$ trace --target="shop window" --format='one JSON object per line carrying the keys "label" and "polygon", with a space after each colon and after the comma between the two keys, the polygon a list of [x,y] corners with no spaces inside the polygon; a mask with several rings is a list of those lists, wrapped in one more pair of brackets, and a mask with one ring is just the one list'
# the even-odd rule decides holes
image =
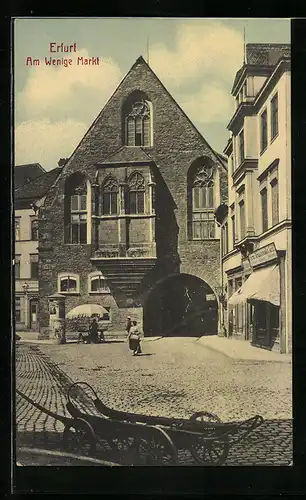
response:
{"label": "shop window", "polygon": [[30,273],[31,273],[30,275],[32,279],[38,279],[38,254],[34,254],[30,255],[30,269],[31,267]]}
{"label": "shop window", "polygon": [[94,273],[96,274],[91,274],[89,277],[89,289],[90,293],[110,293],[110,289],[108,285],[106,280],[102,274],[103,273]]}
{"label": "shop window", "polygon": [[87,244],[87,183],[84,176],[78,173],[73,175],[66,181],[65,190],[65,243],[76,244]]}
{"label": "shop window", "polygon": [[189,235],[190,239],[197,240],[211,239],[215,238],[214,198],[214,191],[213,168],[210,166],[204,165],[200,163],[196,168],[191,170],[188,174],[188,220],[190,228],[189,231]]}
{"label": "shop window", "polygon": [[15,265],[15,279],[20,279],[20,255],[16,255],[18,256],[15,256],[15,261],[14,259]]}
{"label": "shop window", "polygon": [[271,101],[271,141],[278,133],[278,94],[275,94]]}
{"label": "shop window", "polygon": [[128,146],[151,146],[152,124],[152,119],[151,104],[144,92],[136,91],[129,96],[124,104],[123,109],[124,143]]}
{"label": "shop window", "polygon": [[64,275],[63,274],[58,276],[58,292],[61,293],[69,294],[70,293],[74,294],[75,293],[79,293],[79,276],[74,274]]}
{"label": "shop window", "polygon": [[36,220],[31,220],[31,240],[33,241],[37,241],[38,239],[38,220],[34,219]]}
{"label": "shop window", "polygon": [[134,172],[130,177],[128,182],[129,214],[143,214],[145,211],[145,182],[143,176],[138,172]]}
{"label": "shop window", "polygon": [[117,181],[111,176],[105,180],[102,186],[102,211],[103,215],[116,215],[118,212],[118,199],[119,187]]}
{"label": "shop window", "polygon": [[266,149],[268,140],[268,138],[267,131],[268,133],[267,124],[267,110],[265,110],[261,115],[260,119],[261,135],[261,152],[262,152]]}

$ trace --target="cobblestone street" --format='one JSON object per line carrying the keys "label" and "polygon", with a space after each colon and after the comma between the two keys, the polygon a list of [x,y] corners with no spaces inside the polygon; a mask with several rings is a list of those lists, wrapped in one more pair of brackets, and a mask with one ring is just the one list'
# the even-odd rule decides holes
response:
{"label": "cobblestone street", "polygon": [[[20,343],[16,348],[16,388],[42,405],[62,415],[66,414],[66,397],[69,383],[84,380],[94,387],[105,404],[114,409],[173,417],[189,417],[196,411],[205,410],[216,414],[224,421],[241,421],[259,413],[266,421],[255,433],[260,439],[252,441],[244,441],[231,448],[225,465],[289,465],[292,459],[291,363],[234,360],[208,349],[192,338],[168,338],[156,340],[146,339],[142,344],[144,354],[133,358],[126,343],[116,342],[94,345],[73,344],[32,346]],[[38,442],[42,435],[44,443],[52,436],[58,436],[64,425],[42,413],[17,396],[16,412],[17,424],[17,444]],[[180,457],[180,463],[191,464],[192,458],[185,455]]]}

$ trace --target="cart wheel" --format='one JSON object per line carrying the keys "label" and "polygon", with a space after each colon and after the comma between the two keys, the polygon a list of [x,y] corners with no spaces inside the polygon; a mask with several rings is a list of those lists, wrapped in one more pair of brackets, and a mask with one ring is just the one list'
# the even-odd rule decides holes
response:
{"label": "cart wheel", "polygon": [[199,412],[195,412],[190,418],[191,421],[194,421],[204,423],[221,423],[221,419],[216,415],[212,413],[204,411],[197,411]]}
{"label": "cart wheel", "polygon": [[87,421],[81,418],[76,418],[72,423],[65,426],[63,433],[63,443],[66,450],[83,454],[81,455],[89,456],[94,454],[96,450],[96,437],[92,427]]}
{"label": "cart wheel", "polygon": [[224,440],[204,439],[204,437],[200,437],[192,446],[190,450],[193,457],[196,462],[202,465],[211,466],[215,466],[222,465],[225,461],[228,455],[229,451],[229,444],[227,436]]}
{"label": "cart wheel", "polygon": [[144,465],[172,465],[177,464],[177,451],[171,439],[165,431],[157,426],[155,426],[146,430],[148,436],[139,438],[139,442],[138,449],[140,462]]}

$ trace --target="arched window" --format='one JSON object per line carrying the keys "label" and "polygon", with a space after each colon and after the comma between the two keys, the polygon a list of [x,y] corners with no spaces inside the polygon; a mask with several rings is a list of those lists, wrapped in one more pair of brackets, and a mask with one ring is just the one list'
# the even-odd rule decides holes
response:
{"label": "arched window", "polygon": [[189,232],[190,239],[198,240],[211,239],[215,238],[214,200],[214,191],[213,166],[199,165],[195,170],[194,168],[189,178],[189,220],[190,227]]}
{"label": "arched window", "polygon": [[123,108],[124,142],[127,146],[151,146],[151,131],[152,117],[151,106],[145,94],[140,91],[136,91],[127,98]]}
{"label": "arched window", "polygon": [[129,208],[129,214],[141,214],[145,212],[145,182],[143,176],[139,172],[135,172],[130,176],[128,184],[129,192],[128,190]]}
{"label": "arched window", "polygon": [[71,293],[79,293],[79,276],[74,274],[64,274],[62,273],[58,275],[58,292],[66,294]]}
{"label": "arched window", "polygon": [[81,174],[75,174],[66,181],[65,190],[65,243],[76,244],[87,244],[87,184],[85,177]]}
{"label": "arched window", "polygon": [[102,187],[102,215],[113,215],[118,213],[118,194],[119,190],[117,181],[112,177],[108,177],[105,181]]}
{"label": "arched window", "polygon": [[94,272],[96,273],[91,273],[89,276],[89,293],[111,293],[108,285],[106,280],[102,274],[101,272]]}

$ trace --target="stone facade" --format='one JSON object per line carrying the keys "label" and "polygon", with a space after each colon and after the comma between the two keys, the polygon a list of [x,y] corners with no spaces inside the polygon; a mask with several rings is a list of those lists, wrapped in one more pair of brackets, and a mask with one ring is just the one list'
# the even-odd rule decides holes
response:
{"label": "stone facade", "polygon": [[[213,291],[220,283],[220,252],[218,227],[213,239],[189,241],[187,225],[187,177],[190,167],[196,160],[203,159],[212,166],[214,183],[214,208],[227,199],[227,174],[224,160],[208,144],[164,87],[143,59],[139,58],[109,100],[78,146],[62,169],[61,173],[48,191],[44,204],[39,213],[39,281],[40,297],[39,318],[41,334],[48,330],[48,296],[58,291],[58,273],[73,273],[79,275],[79,288],[77,292],[66,296],[66,312],[78,305],[89,302],[112,308],[109,329],[123,330],[127,314],[135,317],[142,323],[143,312],[142,308],[155,284],[175,274],[184,273],[196,276],[205,282],[208,290]],[[119,197],[124,196],[120,190],[132,173],[138,171],[145,180],[145,207],[143,216],[129,216],[123,208],[116,217],[101,217],[99,205],[101,187],[109,175],[115,178],[119,187]],[[65,244],[65,184],[72,174],[84,174],[87,184],[87,244]],[[149,98],[153,111],[153,140],[150,146],[125,146],[122,110],[126,99],[135,91],[141,91]],[[111,293],[96,294],[88,292],[88,274],[99,269],[107,279]],[[150,187],[151,180],[155,184],[156,200],[153,210]]]}

